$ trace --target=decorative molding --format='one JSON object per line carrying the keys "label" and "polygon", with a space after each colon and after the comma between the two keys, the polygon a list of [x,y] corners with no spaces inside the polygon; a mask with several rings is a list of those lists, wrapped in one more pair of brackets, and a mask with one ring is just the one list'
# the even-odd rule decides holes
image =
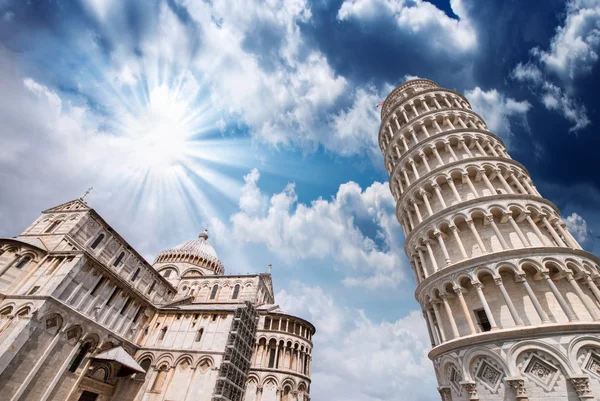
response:
{"label": "decorative molding", "polygon": [[508,377],[504,379],[507,384],[512,388],[515,394],[517,401],[529,401],[525,385],[525,380],[520,377]]}
{"label": "decorative molding", "polygon": [[595,399],[592,393],[590,386],[589,377],[586,375],[578,375],[574,376],[567,377],[572,386],[575,390],[580,400],[591,400]]}
{"label": "decorative molding", "polygon": [[477,395],[477,387],[476,382],[470,381],[464,381],[460,382],[460,384],[465,390],[467,394],[469,397],[469,401],[475,401],[480,399]]}

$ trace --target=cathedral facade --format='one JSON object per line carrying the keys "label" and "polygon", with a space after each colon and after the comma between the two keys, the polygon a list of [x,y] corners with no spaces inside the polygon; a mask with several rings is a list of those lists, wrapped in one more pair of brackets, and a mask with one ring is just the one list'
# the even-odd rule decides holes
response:
{"label": "cathedral facade", "polygon": [[153,264],[149,264],[81,198],[44,211],[21,235],[0,240],[0,399],[10,401],[309,401],[313,324],[284,312],[275,304],[271,274],[227,275],[205,233],[172,249],[160,252]]}
{"label": "cathedral facade", "polygon": [[524,166],[510,157],[502,140],[489,131],[484,120],[472,110],[468,100],[459,93],[440,87],[430,80],[418,79],[402,84],[390,93],[382,107],[379,143],[390,178],[390,189],[397,203],[396,214],[406,236],[405,249],[417,281],[415,295],[422,308],[432,346],[429,356],[433,362],[442,401],[476,400],[567,401],[600,399],[600,259],[584,250],[567,230],[556,206],[539,194]]}

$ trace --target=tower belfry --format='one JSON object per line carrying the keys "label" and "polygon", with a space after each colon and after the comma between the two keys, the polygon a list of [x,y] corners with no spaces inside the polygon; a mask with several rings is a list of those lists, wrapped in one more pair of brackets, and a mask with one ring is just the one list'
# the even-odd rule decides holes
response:
{"label": "tower belfry", "polygon": [[396,213],[406,235],[405,250],[417,280],[416,297],[422,308],[433,348],[428,355],[433,362],[442,400],[581,400],[590,400],[600,395],[600,291],[597,284],[600,260],[594,255],[583,250],[567,229],[556,206],[541,196],[533,184],[525,167],[510,157],[502,140],[488,130],[484,120],[474,112],[465,97],[423,78],[406,82],[392,91],[382,105],[379,144],[390,179],[390,188],[397,204]]}

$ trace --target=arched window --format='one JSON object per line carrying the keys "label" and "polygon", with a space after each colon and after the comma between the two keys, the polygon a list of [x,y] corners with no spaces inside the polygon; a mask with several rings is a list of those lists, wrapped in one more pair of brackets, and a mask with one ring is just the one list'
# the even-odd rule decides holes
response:
{"label": "arched window", "polygon": [[7,317],[12,313],[13,309],[13,307],[12,306],[8,306],[0,311],[0,317]]}
{"label": "arched window", "polygon": [[163,340],[165,337],[168,330],[168,326],[166,326],[162,328],[159,334],[159,340]]}
{"label": "arched window", "polygon": [[105,236],[104,234],[100,234],[94,241],[91,246],[91,249],[96,249],[100,243],[101,243]]}
{"label": "arched window", "polygon": [[162,388],[165,381],[168,369],[167,365],[162,365],[159,369],[158,373],[154,382],[152,386],[152,391],[155,392],[160,392]]}
{"label": "arched window", "polygon": [[210,296],[210,300],[214,300],[216,297],[218,290],[219,286],[215,284],[212,289]]}
{"label": "arched window", "polygon": [[205,329],[201,328],[196,332],[195,342],[200,342],[203,334],[204,330]]}
{"label": "arched window", "polygon": [[54,231],[62,222],[61,220],[57,220],[50,224],[50,226],[43,232],[46,233],[50,233]]}
{"label": "arched window", "polygon": [[270,352],[269,357],[269,362],[268,366],[269,368],[273,368],[275,363],[275,359],[276,349],[275,347],[271,347],[269,348]]}
{"label": "arched window", "polygon": [[155,280],[150,286],[147,291],[147,294],[150,294],[153,290],[155,286],[156,282]]}
{"label": "arched window", "polygon": [[92,346],[92,343],[88,341],[80,346],[78,353],[77,353],[72,361],[70,366],[68,371],[74,374],[81,364],[81,363],[87,354],[90,350]]}
{"label": "arched window", "polygon": [[17,269],[20,269],[26,266],[32,259],[31,257],[27,256],[20,260],[16,266]]}
{"label": "arched window", "polygon": [[137,278],[140,272],[140,268],[138,268],[134,273],[131,279],[132,282],[134,282]]}
{"label": "arched window", "polygon": [[150,358],[144,358],[139,364],[141,368],[146,372],[144,373],[138,373],[135,375],[135,379],[138,380],[143,380],[145,379],[149,369],[150,369],[151,363],[151,362]]}
{"label": "arched window", "polygon": [[282,401],[289,401],[289,395],[291,391],[291,387],[287,386],[285,386],[283,390],[283,394],[281,400]]}
{"label": "arched window", "polygon": [[171,275],[172,271],[171,269],[168,269],[164,271],[163,276],[163,277],[167,278]]}
{"label": "arched window", "polygon": [[235,285],[232,297],[232,299],[237,299],[239,294],[240,286],[238,283],[237,285]]}
{"label": "arched window", "polygon": [[114,267],[118,266],[121,262],[125,254],[124,252],[121,252],[115,260],[113,264]]}

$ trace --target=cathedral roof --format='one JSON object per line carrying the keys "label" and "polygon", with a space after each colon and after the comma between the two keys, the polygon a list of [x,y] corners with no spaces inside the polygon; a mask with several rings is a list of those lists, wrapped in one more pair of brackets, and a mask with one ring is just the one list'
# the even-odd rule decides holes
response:
{"label": "cathedral roof", "polygon": [[172,249],[163,251],[158,254],[155,260],[154,264],[161,263],[188,263],[211,271],[218,275],[223,274],[223,266],[214,249],[208,241],[208,231],[206,230],[195,239],[186,241]]}
{"label": "cathedral roof", "polygon": [[197,239],[187,241],[175,247],[174,249],[189,251],[197,255],[199,255],[215,262],[219,262],[219,259],[214,249],[208,241],[208,234],[206,230],[200,234]]}

